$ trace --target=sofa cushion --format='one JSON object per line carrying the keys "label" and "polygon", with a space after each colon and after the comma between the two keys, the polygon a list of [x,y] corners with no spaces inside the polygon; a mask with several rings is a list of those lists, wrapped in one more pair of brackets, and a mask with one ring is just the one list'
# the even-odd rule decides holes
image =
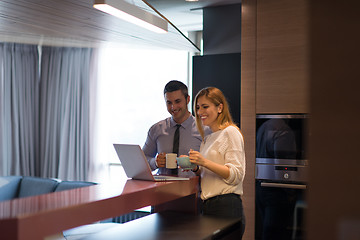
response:
{"label": "sofa cushion", "polygon": [[20,186],[20,181],[21,183],[22,177],[20,176],[2,176],[4,177],[0,177],[0,201],[3,201],[10,200],[17,197],[18,195],[19,190]]}
{"label": "sofa cushion", "polygon": [[25,176],[22,180],[18,198],[32,196],[49,193],[54,191],[56,187],[59,183],[57,180],[45,178],[34,177]]}
{"label": "sofa cushion", "polygon": [[76,181],[61,181],[57,186],[55,190],[55,192],[66,190],[68,190],[78,188],[94,185],[96,184],[92,182]]}

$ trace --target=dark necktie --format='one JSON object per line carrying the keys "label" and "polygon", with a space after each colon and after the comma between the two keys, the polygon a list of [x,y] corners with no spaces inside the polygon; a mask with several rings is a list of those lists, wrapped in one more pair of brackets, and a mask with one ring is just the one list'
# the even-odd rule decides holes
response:
{"label": "dark necktie", "polygon": [[182,125],[178,124],[175,126],[177,127],[174,135],[173,146],[173,153],[176,153],[178,156],[179,150],[179,138],[180,136],[179,129],[181,126]]}

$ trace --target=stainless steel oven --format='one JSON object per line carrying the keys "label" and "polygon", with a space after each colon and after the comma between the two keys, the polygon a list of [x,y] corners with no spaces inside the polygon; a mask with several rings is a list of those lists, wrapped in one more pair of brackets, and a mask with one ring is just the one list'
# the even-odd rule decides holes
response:
{"label": "stainless steel oven", "polygon": [[308,116],[305,114],[258,114],[256,120],[256,162],[255,166],[256,188],[256,234],[255,238],[258,240],[277,239],[302,239],[304,231],[302,217],[306,208],[305,193],[307,179],[308,165],[306,144],[307,146],[308,132],[307,122]]}

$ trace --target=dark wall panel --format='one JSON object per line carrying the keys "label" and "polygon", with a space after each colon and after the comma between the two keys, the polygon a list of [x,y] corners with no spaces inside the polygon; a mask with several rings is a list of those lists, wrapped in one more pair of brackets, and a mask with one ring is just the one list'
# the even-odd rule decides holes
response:
{"label": "dark wall panel", "polygon": [[234,53],[241,53],[241,4],[233,4],[231,5],[203,8],[203,55],[215,54]]}
{"label": "dark wall panel", "polygon": [[219,88],[224,94],[229,104],[231,113],[235,123],[240,124],[240,101],[241,65],[241,53],[233,53],[229,54],[222,54],[199,56],[193,56],[193,99],[194,99],[198,91],[205,87],[211,86]]}

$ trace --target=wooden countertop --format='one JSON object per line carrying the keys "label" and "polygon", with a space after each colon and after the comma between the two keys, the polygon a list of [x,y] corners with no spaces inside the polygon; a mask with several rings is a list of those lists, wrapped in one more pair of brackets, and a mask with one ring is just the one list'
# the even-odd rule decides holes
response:
{"label": "wooden countertop", "polygon": [[160,205],[164,210],[167,202],[172,209],[171,201],[182,198],[191,197],[192,201],[188,207],[196,211],[195,201],[198,190],[198,176],[185,181],[157,182],[133,180],[129,180],[123,183],[115,184],[104,184],[30,197],[0,202],[0,231],[3,239],[42,239],[47,236],[58,233],[64,230],[105,219],[128,213],[140,208],[151,205],[153,206]]}

